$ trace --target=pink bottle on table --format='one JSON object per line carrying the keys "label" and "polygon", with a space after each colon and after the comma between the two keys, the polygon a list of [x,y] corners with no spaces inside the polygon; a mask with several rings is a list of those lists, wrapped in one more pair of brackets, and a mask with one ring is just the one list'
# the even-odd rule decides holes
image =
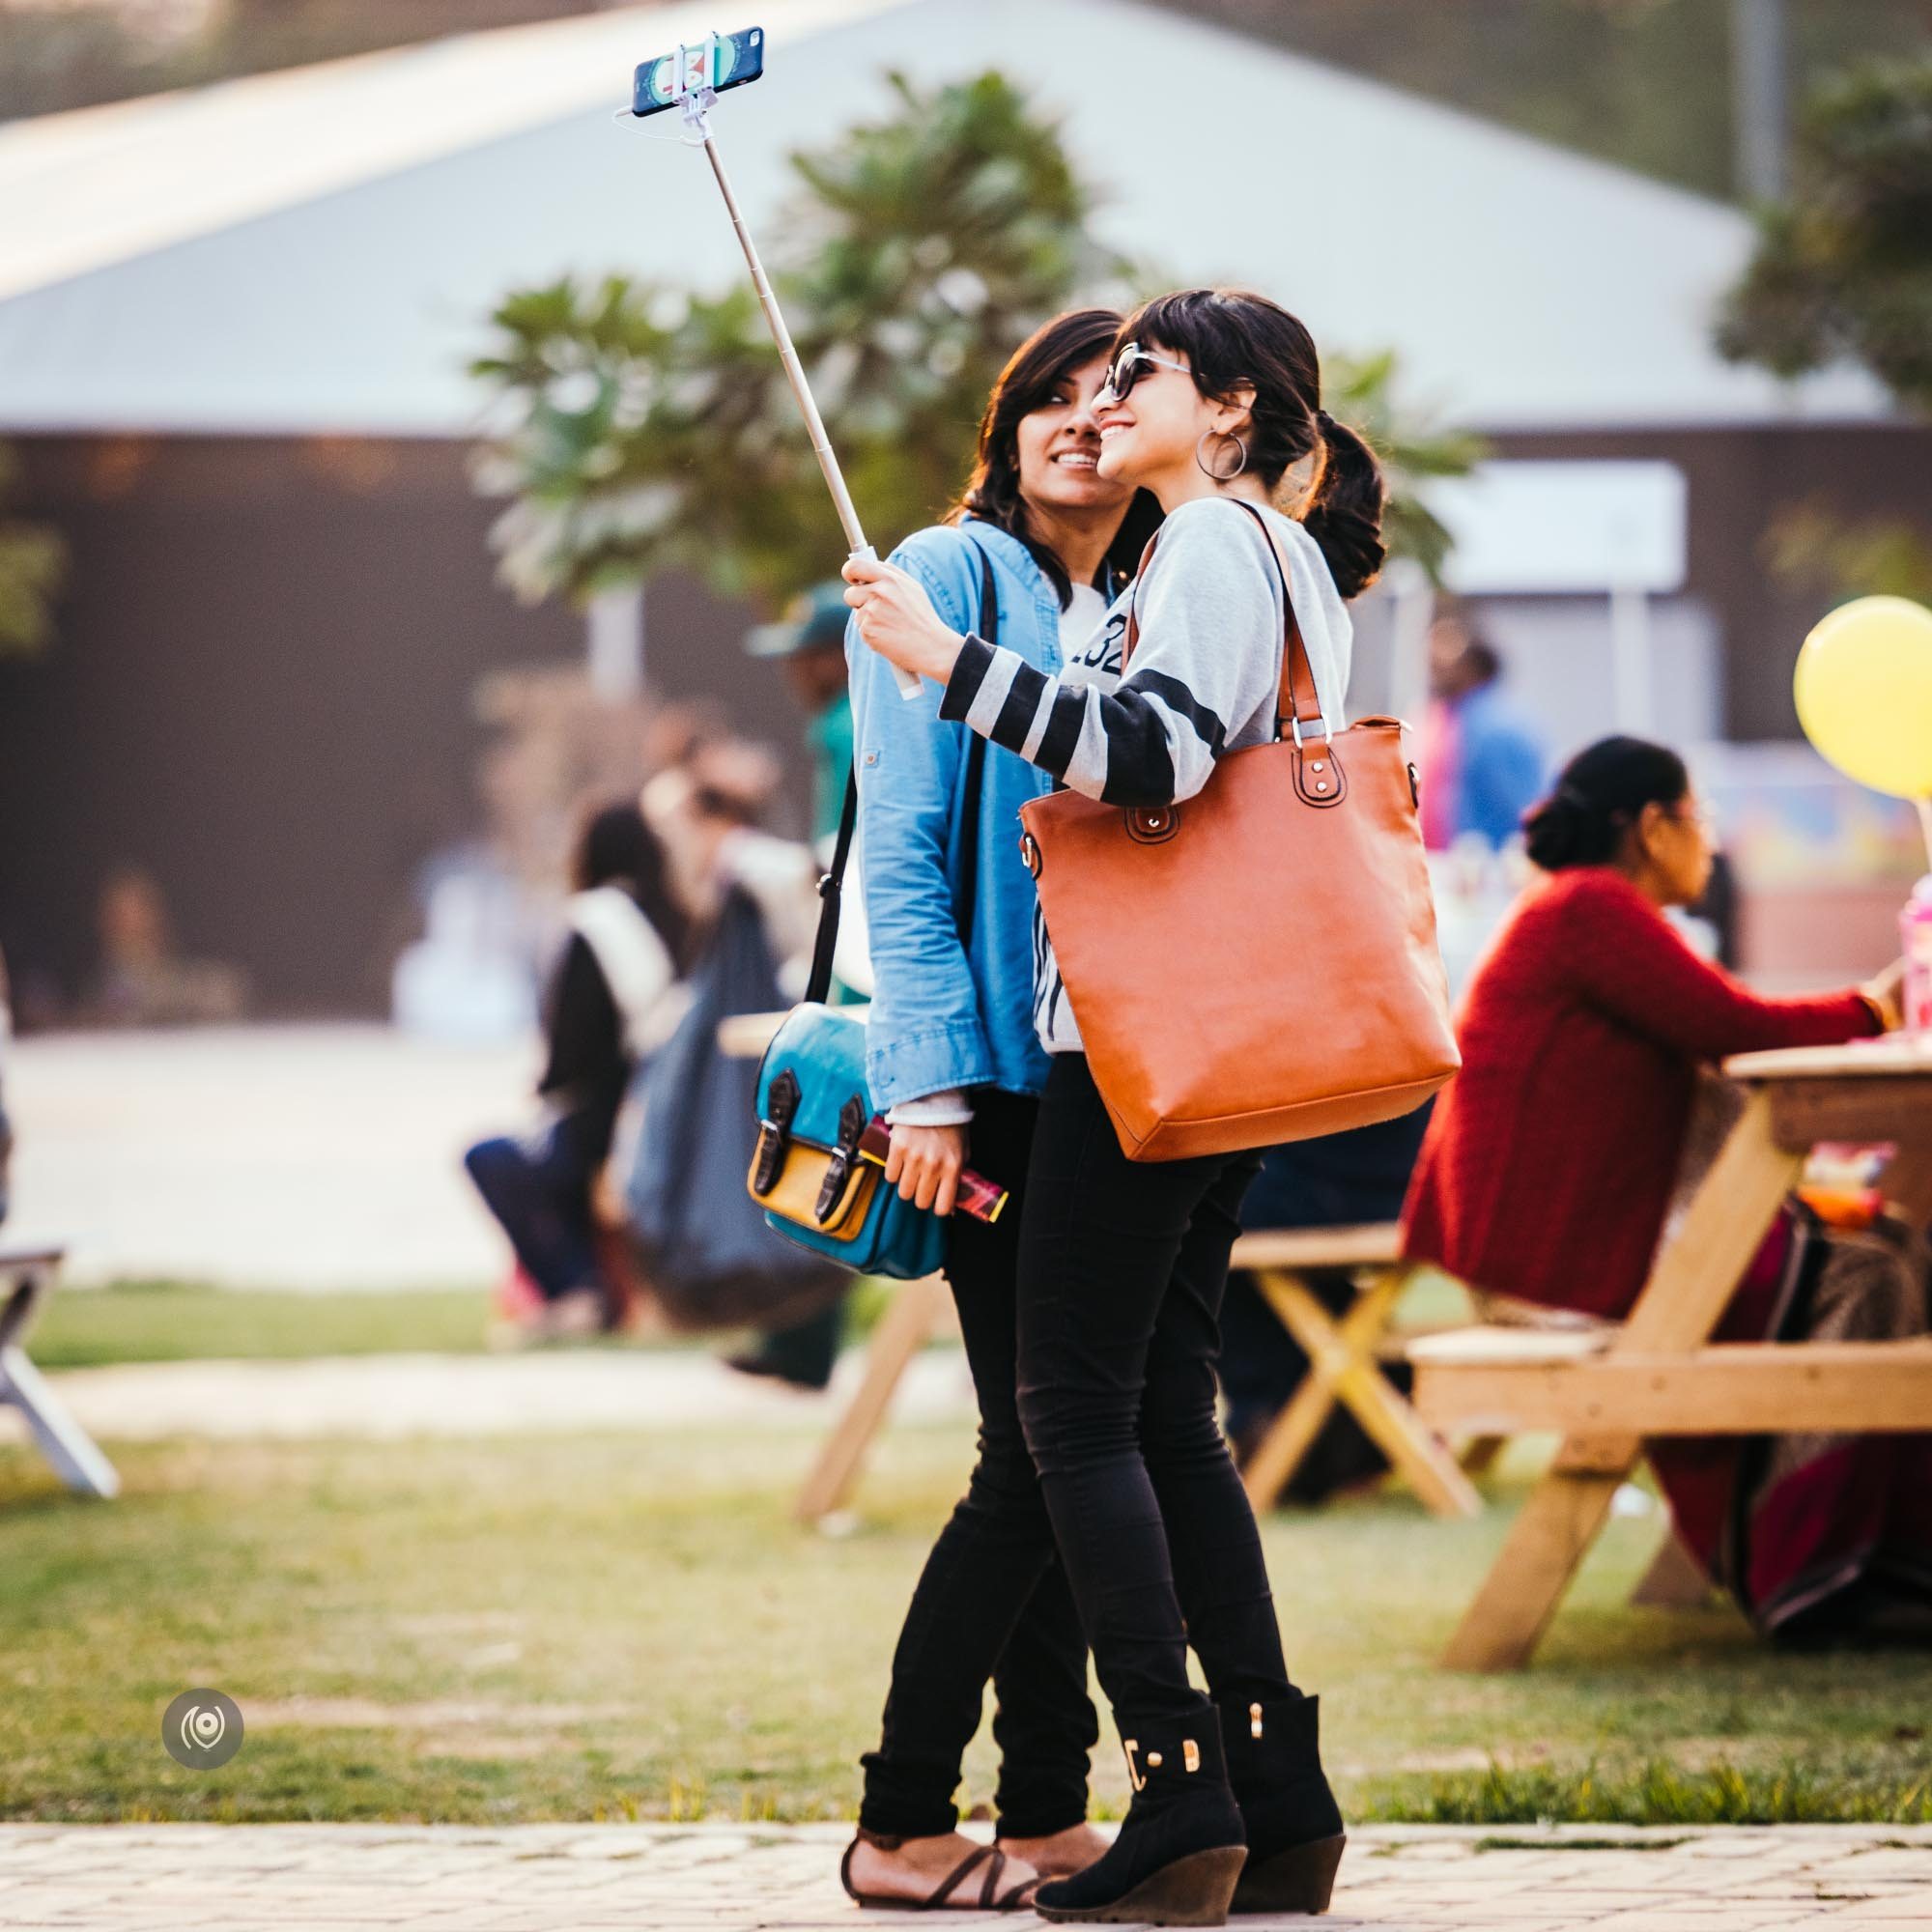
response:
{"label": "pink bottle on table", "polygon": [[1918,881],[1900,916],[1901,949],[1906,967],[1901,998],[1904,1028],[1932,1037],[1932,872]]}

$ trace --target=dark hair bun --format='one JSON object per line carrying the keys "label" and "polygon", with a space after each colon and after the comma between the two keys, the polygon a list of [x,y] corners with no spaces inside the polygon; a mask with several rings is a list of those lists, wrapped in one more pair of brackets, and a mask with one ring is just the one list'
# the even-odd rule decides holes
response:
{"label": "dark hair bun", "polygon": [[1577,856],[1583,842],[1589,816],[1587,807],[1558,792],[1531,810],[1523,821],[1527,857],[1541,869],[1553,873],[1578,862]]}
{"label": "dark hair bun", "polygon": [[1627,831],[1649,804],[1677,805],[1690,791],[1689,772],[1680,756],[1666,747],[1628,736],[1612,736],[1594,743],[1568,762],[1552,793],[1524,816],[1527,857],[1544,871],[1556,872],[1573,867],[1608,864],[1616,857]]}

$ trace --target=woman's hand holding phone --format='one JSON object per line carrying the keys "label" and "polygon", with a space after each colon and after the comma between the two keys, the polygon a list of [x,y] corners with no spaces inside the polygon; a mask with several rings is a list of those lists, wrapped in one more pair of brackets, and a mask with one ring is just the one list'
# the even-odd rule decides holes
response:
{"label": "woman's hand holding phone", "polygon": [[896,1186],[900,1198],[945,1217],[952,1212],[960,1174],[966,1162],[967,1129],[962,1125],[923,1126],[901,1125],[893,1128],[885,1171],[886,1183]]}
{"label": "woman's hand holding phone", "polygon": [[847,582],[845,601],[856,611],[860,632],[867,645],[898,668],[946,684],[964,640],[939,617],[923,585],[904,569],[871,557],[856,554],[847,560],[842,573]]}

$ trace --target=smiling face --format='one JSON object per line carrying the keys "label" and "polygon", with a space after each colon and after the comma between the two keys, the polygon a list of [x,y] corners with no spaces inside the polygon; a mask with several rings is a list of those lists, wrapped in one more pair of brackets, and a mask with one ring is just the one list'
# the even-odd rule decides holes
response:
{"label": "smiling face", "polygon": [[1251,388],[1225,400],[1204,395],[1196,384],[1184,354],[1148,341],[1126,396],[1106,390],[1095,411],[1101,441],[1100,475],[1151,490],[1171,509],[1178,483],[1181,490],[1198,494],[1203,469],[1195,460],[1205,438],[1244,430],[1250,419]]}
{"label": "smiling face", "polygon": [[1093,406],[1108,372],[1104,354],[1062,374],[1044,402],[1020,418],[1014,429],[1020,497],[1030,505],[1050,515],[1123,507],[1131,492],[1130,486],[1099,473],[1101,440]]}

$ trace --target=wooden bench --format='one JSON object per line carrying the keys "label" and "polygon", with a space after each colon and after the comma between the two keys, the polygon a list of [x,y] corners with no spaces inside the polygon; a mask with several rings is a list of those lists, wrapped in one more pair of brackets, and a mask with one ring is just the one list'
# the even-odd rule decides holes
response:
{"label": "wooden bench", "polygon": [[[1392,1223],[1359,1227],[1253,1233],[1236,1240],[1230,1265],[1254,1272],[1265,1300],[1310,1358],[1310,1376],[1274,1422],[1249,1463],[1243,1480],[1258,1511],[1272,1506],[1338,1402],[1347,1406],[1432,1509],[1448,1516],[1479,1513],[1481,1500],[1455,1460],[1385,1377],[1378,1354],[1407,1275],[1399,1254],[1399,1231]],[[845,1506],[887,1417],[899,1381],[920,1349],[956,1330],[956,1313],[942,1276],[896,1286],[867,1348],[863,1376],[800,1491],[793,1512],[801,1521],[817,1521]],[[1357,1301],[1338,1322],[1306,1283],[1309,1270],[1336,1268],[1358,1272],[1362,1283]]]}
{"label": "wooden bench", "polygon": [[26,1354],[25,1340],[40,1310],[56,1282],[66,1252],[58,1246],[0,1247],[0,1404],[19,1408],[48,1463],[71,1490],[102,1497],[116,1496],[120,1487],[118,1472],[57,1397]]}
{"label": "wooden bench", "polygon": [[[1302,1463],[1338,1403],[1347,1407],[1391,1463],[1435,1513],[1451,1518],[1480,1514],[1481,1499],[1453,1454],[1382,1372],[1382,1354],[1410,1271],[1402,1259],[1400,1226],[1384,1224],[1246,1234],[1234,1245],[1232,1266],[1252,1272],[1263,1297],[1308,1357],[1309,1371],[1301,1386],[1276,1417],[1246,1464],[1243,1481],[1257,1513],[1270,1509]],[[1338,1321],[1306,1279],[1309,1272],[1345,1269],[1353,1277],[1357,1297]]]}
{"label": "wooden bench", "polygon": [[1723,1070],[1746,1088],[1746,1105],[1622,1326],[1587,1334],[1489,1328],[1415,1343],[1415,1409],[1439,1429],[1560,1431],[1563,1442],[1521,1512],[1441,1660],[1448,1668],[1496,1671],[1524,1665],[1650,1436],[1820,1431],[1923,1431],[1932,1412],[1932,1339],[1882,1344],[1711,1344],[1709,1339],[1746,1268],[1818,1140],[1897,1143],[1898,1152],[1885,1178],[1887,1195],[1920,1225],[1932,1214],[1932,1047],[1898,1038],[1868,1044],[1739,1056]]}

